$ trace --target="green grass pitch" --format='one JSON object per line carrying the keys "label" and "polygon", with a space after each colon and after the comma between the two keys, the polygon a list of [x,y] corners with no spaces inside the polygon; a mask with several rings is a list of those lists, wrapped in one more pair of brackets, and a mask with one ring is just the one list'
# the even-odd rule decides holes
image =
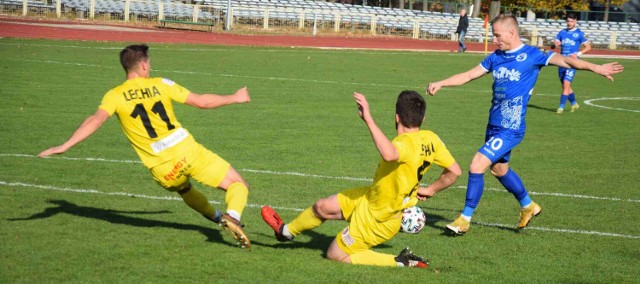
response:
{"label": "green grass pitch", "polygon": [[[464,205],[468,165],[483,139],[491,97],[489,75],[458,88],[446,88],[428,99],[425,127],[439,134],[464,170],[456,185],[420,205],[428,215],[427,227],[418,235],[401,234],[374,250],[395,255],[405,246],[432,261],[429,270],[349,266],[324,259],[324,250],[346,223],[333,220],[287,244],[278,243],[260,216],[260,205],[276,205],[287,222],[317,199],[351,187],[368,184],[380,158],[350,94],[356,91],[367,95],[375,119],[388,137],[394,137],[394,102],[400,90],[413,89],[423,93],[428,83],[471,68],[482,60],[482,55],[447,53],[364,51],[151,44],[153,76],[168,77],[195,92],[227,94],[248,85],[252,103],[204,111],[176,104],[177,118],[200,142],[229,161],[251,184],[249,203],[242,218],[254,247],[250,253],[235,247],[226,234],[154,183],[112,117],[96,134],[63,155],[43,160],[35,157],[41,151],[66,140],[87,115],[93,114],[105,92],[125,80],[117,55],[125,43],[8,39],[0,39],[0,191],[0,282],[103,282],[108,283],[243,282],[331,282],[398,283],[410,281],[429,282],[637,282],[640,274],[640,222],[637,217],[640,201],[640,149],[640,96],[637,91],[640,60],[619,60],[626,69],[611,82],[587,71],[579,72],[573,85],[581,107],[576,113],[555,114],[560,88],[555,67],[543,68],[528,109],[526,138],[513,152],[511,166],[519,173],[534,200],[541,204],[544,212],[523,232],[514,232],[520,208],[515,200],[487,172],[485,192],[468,235],[453,238],[443,234],[443,226],[455,218]],[[198,186],[220,209],[224,192]],[[433,181],[441,171],[435,166],[423,179],[424,184]],[[598,64],[612,60],[590,59]]]}

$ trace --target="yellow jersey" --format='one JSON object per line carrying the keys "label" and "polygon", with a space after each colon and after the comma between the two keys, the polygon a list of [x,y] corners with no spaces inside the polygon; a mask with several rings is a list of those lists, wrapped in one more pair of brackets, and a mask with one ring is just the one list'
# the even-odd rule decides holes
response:
{"label": "yellow jersey", "polygon": [[455,160],[439,137],[433,131],[424,130],[420,131],[402,134],[394,138],[392,142],[399,154],[399,161],[389,162],[381,160],[375,174],[373,183],[367,193],[367,198],[370,204],[370,211],[378,221],[386,221],[395,216],[404,209],[417,204],[417,190],[422,177],[433,163],[443,168],[447,168],[454,164]]}
{"label": "yellow jersey", "polygon": [[99,107],[111,116],[115,113],[125,134],[145,166],[149,168],[169,160],[179,151],[177,145],[182,142],[190,141],[195,142],[193,138],[181,125],[176,119],[172,102],[184,103],[191,91],[168,79],[162,78],[133,78],[112,89],[105,94]]}

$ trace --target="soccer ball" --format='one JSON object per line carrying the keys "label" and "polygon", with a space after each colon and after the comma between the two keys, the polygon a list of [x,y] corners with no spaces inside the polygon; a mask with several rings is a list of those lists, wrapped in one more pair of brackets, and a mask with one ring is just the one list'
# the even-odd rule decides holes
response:
{"label": "soccer ball", "polygon": [[421,208],[416,206],[412,206],[404,209],[402,217],[401,228],[401,232],[415,234],[419,233],[425,225],[426,220],[426,216],[424,212]]}

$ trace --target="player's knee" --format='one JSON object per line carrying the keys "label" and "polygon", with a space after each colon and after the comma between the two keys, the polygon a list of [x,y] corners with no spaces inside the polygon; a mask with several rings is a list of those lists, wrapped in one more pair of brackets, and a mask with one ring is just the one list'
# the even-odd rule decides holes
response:
{"label": "player's knee", "polygon": [[496,177],[501,177],[505,175],[508,171],[509,168],[507,167],[492,167],[491,170],[491,174]]}
{"label": "player's knee", "polygon": [[312,209],[315,216],[322,219],[328,219],[327,212],[328,211],[326,207],[327,205],[327,203],[325,199],[320,199],[313,204]]}

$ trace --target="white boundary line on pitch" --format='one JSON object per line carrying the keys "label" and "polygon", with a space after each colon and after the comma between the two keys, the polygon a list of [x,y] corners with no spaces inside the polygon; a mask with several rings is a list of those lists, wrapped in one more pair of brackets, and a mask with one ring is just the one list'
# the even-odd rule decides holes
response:
{"label": "white boundary line on pitch", "polygon": [[[311,174],[287,171],[283,172],[266,170],[259,170],[242,168],[238,170],[242,172],[248,172],[262,174],[296,176],[310,178],[333,179],[339,180],[362,181],[372,182],[372,178],[363,178],[343,176],[334,176]],[[547,192],[539,192],[529,191],[530,195],[550,196],[571,198],[578,199],[586,199],[612,201],[630,202],[635,203],[640,203],[640,200],[636,199],[626,199],[610,197],[593,196],[577,194],[571,194]],[[141,162],[137,160],[118,160],[99,158],[79,158],[60,156],[56,156],[54,157],[48,157],[44,159],[56,159],[78,161],[91,161],[115,163],[124,163],[141,164]],[[18,154],[0,153],[0,157],[38,158],[36,155],[24,154]],[[505,189],[493,188],[484,188],[488,191],[502,192],[506,193]],[[466,189],[466,186],[455,186],[451,188]]]}
{"label": "white boundary line on pitch", "polygon": [[636,110],[619,108],[610,107],[598,105],[592,102],[598,101],[609,100],[623,100],[636,101],[640,101],[640,97],[614,97],[612,98],[600,98],[585,100],[584,103],[591,106],[601,108],[613,110],[617,110],[635,112],[640,112],[640,110]]}
{"label": "white boundary line on pitch", "polygon": [[[291,81],[326,84],[335,84],[361,86],[387,87],[402,88],[411,88],[421,90],[426,90],[426,86],[414,86],[389,84],[369,83],[344,82],[329,80],[306,79],[298,78],[275,77],[255,76],[231,74],[220,73],[216,74],[207,72],[193,71],[169,70],[164,70],[152,69],[152,71],[159,72],[183,74],[201,75],[212,76],[217,76],[233,78],[239,78],[256,79],[282,81]],[[0,60],[7,60],[40,63],[55,64],[81,66],[107,68],[113,69],[115,68],[119,69],[119,67],[91,64],[67,62],[48,60],[42,60],[10,58],[0,58]],[[488,88],[480,90],[462,87],[457,87],[455,88],[444,88],[440,91],[463,93],[467,92],[488,93],[492,93],[492,91]],[[534,93],[533,96],[552,96],[557,97],[557,94],[550,94]]]}
{"label": "white boundary line on pitch", "polygon": [[[79,193],[98,194],[113,196],[120,196],[141,198],[159,200],[182,201],[182,199],[177,197],[163,196],[153,196],[137,194],[133,194],[124,192],[104,192],[93,189],[77,189],[65,187],[64,188],[47,185],[41,185],[18,182],[12,182],[0,181],[0,186],[11,187],[21,187],[34,188],[67,192]],[[535,230],[551,232],[590,235],[612,237],[635,239],[640,239],[640,236],[636,235],[629,235],[594,231],[567,229],[561,229],[540,227],[528,226],[526,230]],[[482,226],[504,228],[512,228],[512,226],[494,223],[472,222]],[[272,207],[279,210],[302,212],[305,209],[277,206]],[[247,207],[254,208],[261,208],[263,205],[247,203]],[[221,201],[209,201],[213,204],[221,204]]]}

